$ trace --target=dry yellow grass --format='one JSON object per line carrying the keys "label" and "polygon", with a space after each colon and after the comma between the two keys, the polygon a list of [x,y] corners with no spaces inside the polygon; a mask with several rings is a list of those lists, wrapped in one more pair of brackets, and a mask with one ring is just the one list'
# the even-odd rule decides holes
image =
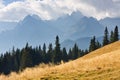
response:
{"label": "dry yellow grass", "polygon": [[18,73],[12,73],[8,76],[0,75],[0,80],[120,80],[120,41],[114,43],[97,50],[93,52],[92,52],[85,56],[76,60],[68,62],[69,63],[64,63],[60,65],[56,66],[50,66],[52,67],[46,66],[44,65],[42,68],[39,66],[36,67],[31,69],[28,68],[24,71],[17,74]]}

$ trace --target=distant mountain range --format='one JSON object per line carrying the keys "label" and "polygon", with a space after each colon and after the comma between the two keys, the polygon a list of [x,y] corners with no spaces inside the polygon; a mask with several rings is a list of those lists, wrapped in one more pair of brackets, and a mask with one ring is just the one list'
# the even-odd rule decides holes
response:
{"label": "distant mountain range", "polygon": [[101,24],[105,27],[107,26],[110,30],[113,30],[116,25],[119,27],[120,27],[120,18],[111,18],[107,17],[107,18],[102,19],[98,22]]}
{"label": "distant mountain range", "polygon": [[[65,47],[69,48],[73,46],[74,42],[75,44],[76,42],[81,49],[85,49],[88,48],[88,45],[91,38],[92,37],[95,35],[96,36],[99,38],[99,37],[103,36],[105,26],[109,26],[108,27],[110,30],[115,26],[117,25],[120,26],[120,22],[119,24],[120,18],[106,18],[98,21],[98,20],[92,17],[87,17],[83,16],[80,12],[74,12],[70,15],[65,15],[55,20],[51,20],[47,21],[48,20],[42,20],[36,15],[29,15],[25,17],[22,21],[18,22],[0,22],[1,33],[0,34],[0,52],[8,51],[10,49],[14,46],[17,48],[20,48],[24,46],[27,42],[34,46],[37,45],[45,43],[49,44],[50,43],[54,43],[56,35],[59,35],[61,43],[61,46],[62,48]],[[6,29],[8,30],[1,30],[3,29],[7,28]]]}

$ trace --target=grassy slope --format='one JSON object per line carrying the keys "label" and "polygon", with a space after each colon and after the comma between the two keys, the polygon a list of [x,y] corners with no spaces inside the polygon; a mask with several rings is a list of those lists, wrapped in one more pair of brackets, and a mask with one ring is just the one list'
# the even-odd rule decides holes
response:
{"label": "grassy slope", "polygon": [[62,64],[58,66],[50,67],[46,66],[45,68],[36,67],[31,69],[26,69],[25,71],[18,74],[14,73],[12,73],[8,76],[1,75],[0,78],[0,80],[74,80],[72,79],[77,80],[120,80],[120,41],[114,43],[97,50],[93,52],[92,52],[85,56],[76,60],[68,62],[69,63]]}

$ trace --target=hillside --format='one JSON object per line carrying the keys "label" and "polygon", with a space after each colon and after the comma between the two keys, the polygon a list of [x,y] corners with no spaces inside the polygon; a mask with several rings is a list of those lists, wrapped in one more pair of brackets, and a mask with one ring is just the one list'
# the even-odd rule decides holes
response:
{"label": "hillside", "polygon": [[120,41],[119,41],[112,44],[106,46],[102,48],[92,52],[85,56],[76,60],[68,62],[69,63],[62,63],[61,65],[55,66],[51,66],[51,67],[46,65],[46,67],[42,68],[40,66],[34,67],[36,68],[29,69],[29,68],[24,71],[19,73],[20,74],[12,73],[8,76],[1,75],[0,78],[0,80],[74,80],[104,80],[119,80],[120,78],[120,46]]}

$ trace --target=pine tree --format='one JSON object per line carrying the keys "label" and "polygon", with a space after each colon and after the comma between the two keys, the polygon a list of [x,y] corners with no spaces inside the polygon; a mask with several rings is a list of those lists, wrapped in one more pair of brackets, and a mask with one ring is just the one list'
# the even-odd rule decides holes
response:
{"label": "pine tree", "polygon": [[113,43],[114,41],[114,33],[115,32],[111,31],[110,38],[110,43]]}
{"label": "pine tree", "polygon": [[33,48],[31,52],[32,52],[33,65],[37,65],[41,63],[42,61],[42,57],[40,51],[39,53],[39,48],[37,47],[35,48]]}
{"label": "pine tree", "polygon": [[7,52],[4,56],[2,66],[3,64],[3,73],[5,74],[9,74],[10,72],[11,71],[12,71],[13,62],[11,61],[13,60],[12,57],[11,57],[9,52]]}
{"label": "pine tree", "polygon": [[101,45],[99,41],[97,41],[96,44],[96,49],[102,48],[101,47]]}
{"label": "pine tree", "polygon": [[57,63],[61,61],[62,57],[61,51],[60,48],[59,38],[60,37],[56,36],[55,47],[54,53],[55,57],[54,56],[55,63]]}
{"label": "pine tree", "polygon": [[73,59],[73,56],[71,48],[70,47],[68,54],[68,59],[71,60]]}
{"label": "pine tree", "polygon": [[20,68],[22,70],[26,68],[27,67],[32,67],[33,66],[32,55],[30,51],[31,51],[31,46],[30,48],[27,42],[26,46],[22,51],[21,63]]}
{"label": "pine tree", "polygon": [[66,62],[67,60],[68,62],[68,57],[67,53],[66,48],[63,48],[62,53],[62,60]]}
{"label": "pine tree", "polygon": [[89,52],[96,50],[96,37],[95,36],[91,39],[90,43],[89,50]]}
{"label": "pine tree", "polygon": [[118,27],[116,26],[114,30],[114,42],[119,40],[119,36]]}
{"label": "pine tree", "polygon": [[47,62],[46,55],[46,44],[44,42],[43,49],[42,55],[43,57],[43,62],[47,63],[45,62]]}
{"label": "pine tree", "polygon": [[109,45],[109,38],[108,37],[109,35],[107,27],[106,26],[104,33],[103,42],[103,46],[107,45],[108,43]]}
{"label": "pine tree", "polygon": [[72,50],[72,54],[73,58],[71,59],[77,59],[79,55],[78,51],[79,51],[77,44],[75,44]]}
{"label": "pine tree", "polygon": [[16,62],[17,60],[16,65],[18,65],[17,70],[15,71],[19,71],[20,67],[20,63],[21,55],[21,50],[17,48],[16,51],[16,56],[15,54],[16,58]]}
{"label": "pine tree", "polygon": [[54,63],[54,58],[55,54],[54,56],[53,51],[52,44],[49,44],[47,55],[46,57],[48,62],[50,62]]}

